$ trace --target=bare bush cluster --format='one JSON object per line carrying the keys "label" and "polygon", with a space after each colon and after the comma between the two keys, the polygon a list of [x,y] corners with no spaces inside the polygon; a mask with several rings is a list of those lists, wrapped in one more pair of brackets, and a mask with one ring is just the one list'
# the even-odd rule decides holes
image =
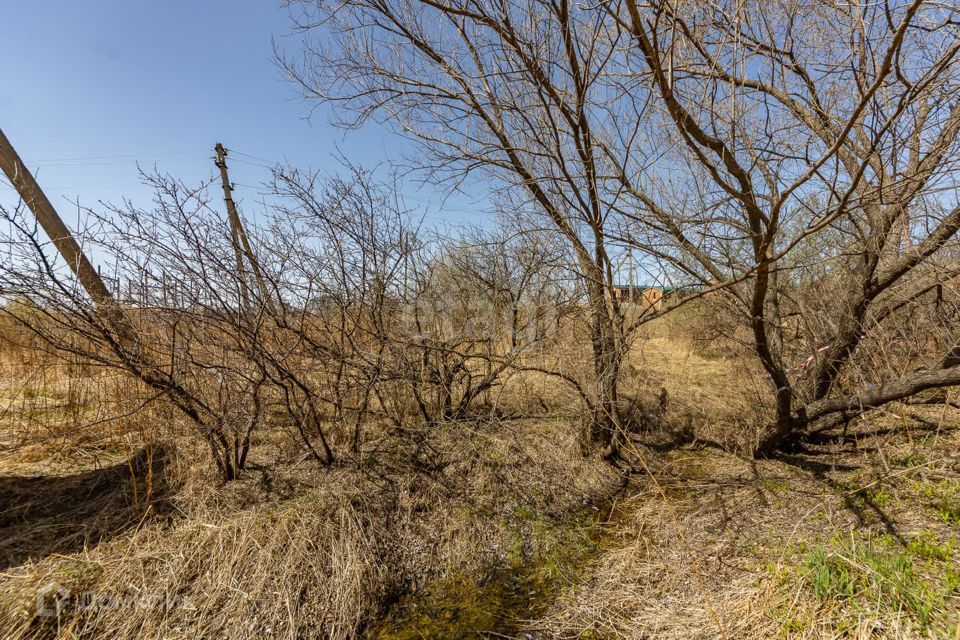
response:
{"label": "bare bush cluster", "polygon": [[[622,386],[625,364],[645,323],[698,299],[716,310],[716,333],[743,343],[767,378],[766,401],[774,410],[753,453],[769,455],[814,429],[835,425],[876,407],[960,383],[956,296],[960,134],[958,9],[932,0],[843,5],[817,0],[769,2],[606,2],[591,6],[539,0],[300,0],[287,2],[303,39],[299,50],[277,53],[283,67],[309,98],[337,104],[347,127],[380,117],[420,145],[413,163],[435,182],[458,186],[469,177],[487,186],[509,221],[495,231],[473,231],[450,238],[429,237],[414,225],[394,191],[355,167],[333,180],[281,166],[269,188],[270,203],[248,237],[224,185],[230,224],[225,225],[207,201],[207,192],[165,176],[148,176],[158,196],[151,210],[128,204],[88,216],[86,246],[121,286],[115,301],[68,242],[59,246],[84,287],[78,286],[22,211],[7,211],[9,258],[3,265],[1,289],[33,310],[23,322],[56,349],[84,354],[101,364],[123,369],[181,409],[206,438],[225,478],[244,466],[252,431],[267,413],[279,412],[313,458],[330,465],[340,447],[354,455],[362,450],[368,423],[394,429],[459,418],[481,405],[495,406],[492,390],[520,371],[540,371],[574,387],[589,412],[584,441],[610,459],[616,458],[634,415]],[[588,371],[571,371],[528,356],[549,343],[558,316],[570,310],[585,321],[591,361]],[[617,286],[627,250],[666,298],[666,304],[632,304]]]}
{"label": "bare bush cluster", "polygon": [[11,301],[2,311],[41,345],[57,353],[71,353],[97,365],[123,371],[152,392],[145,401],[170,400],[209,443],[214,460],[224,479],[234,478],[245,466],[255,428],[269,419],[288,429],[310,456],[327,466],[341,453],[358,457],[368,439],[394,430],[415,432],[421,425],[459,419],[478,409],[496,410],[495,390],[523,365],[522,358],[550,340],[557,323],[557,308],[576,294],[564,272],[567,264],[550,236],[505,229],[492,232],[474,229],[453,240],[421,232],[392,189],[353,167],[342,177],[328,178],[280,168],[268,188],[273,204],[242,244],[208,199],[207,184],[192,188],[166,175],[144,176],[157,194],[152,209],[126,204],[98,212],[86,211],[83,246],[102,264],[101,277],[116,293],[110,315],[93,301],[23,208],[3,211],[10,226],[3,240],[7,254],[0,270],[0,287]]}
{"label": "bare bush cluster", "polygon": [[[960,222],[957,198],[960,130],[958,9],[950,3],[924,0],[840,4],[818,0],[726,2],[617,0],[588,5],[540,0],[299,0],[290,2],[302,31],[304,47],[281,57],[286,69],[311,99],[337,104],[348,127],[382,116],[423,147],[415,162],[439,180],[481,176],[541,216],[572,251],[590,303],[596,406],[593,439],[614,454],[620,429],[617,399],[623,361],[638,325],[689,300],[713,293],[726,304],[767,376],[775,415],[756,452],[770,455],[803,432],[927,390],[960,383],[951,353],[957,337],[948,294],[958,272],[956,235]],[[628,319],[615,295],[617,246],[639,250],[643,267],[660,281],[681,291],[665,309]]]}

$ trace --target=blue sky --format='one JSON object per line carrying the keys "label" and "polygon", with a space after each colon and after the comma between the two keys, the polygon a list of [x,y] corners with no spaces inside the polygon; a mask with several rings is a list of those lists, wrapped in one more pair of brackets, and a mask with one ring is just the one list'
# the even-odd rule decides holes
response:
{"label": "blue sky", "polygon": [[[333,170],[337,146],[352,160],[371,166],[386,159],[398,159],[406,143],[386,130],[371,127],[350,134],[328,125],[328,112],[302,100],[272,61],[272,38],[281,46],[296,46],[286,11],[274,0],[165,0],[161,2],[105,0],[48,0],[5,3],[0,31],[0,125],[66,219],[70,220],[73,199],[92,207],[100,200],[118,201],[125,196],[148,206],[149,194],[139,183],[136,163],[166,171],[191,183],[212,175],[212,148],[217,141],[238,152],[228,159],[238,198],[254,202],[257,187],[269,173],[253,156],[271,161],[284,159],[298,166]],[[449,201],[445,216],[433,208],[428,220],[466,221],[474,207],[467,198],[459,197]],[[408,204],[439,203],[438,195],[408,184]],[[10,204],[15,193],[2,182],[0,202]]]}

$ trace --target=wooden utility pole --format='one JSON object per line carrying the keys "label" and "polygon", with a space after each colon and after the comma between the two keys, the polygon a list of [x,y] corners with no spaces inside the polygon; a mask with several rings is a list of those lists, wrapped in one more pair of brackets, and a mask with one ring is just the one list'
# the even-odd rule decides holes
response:
{"label": "wooden utility pole", "polygon": [[1,129],[0,132],[0,167],[20,196],[33,213],[40,225],[68,264],[84,289],[114,328],[123,338],[133,341],[135,337],[134,332],[119,308],[113,295],[53,206],[23,162]]}
{"label": "wooden utility pole", "polygon": [[83,252],[81,248],[52,205],[3,132],[0,129],[0,166],[23,200],[34,214],[42,228],[69,265],[85,289],[98,305],[114,301],[112,295],[95,269]]}
{"label": "wooden utility pole", "polygon": [[227,151],[219,141],[215,146],[216,157],[215,165],[219,168],[232,241],[236,259],[237,277],[240,284],[240,291],[243,311],[249,310],[250,306],[249,292],[246,279],[244,275],[244,251],[241,242],[245,244],[246,239],[241,220],[237,211],[232,195],[233,188],[229,181],[226,159]]}
{"label": "wooden utility pole", "polygon": [[248,287],[246,279],[243,275],[244,269],[244,256],[249,263],[261,295],[262,303],[271,308],[271,302],[265,280],[252,249],[241,218],[238,213],[232,194],[233,188],[229,181],[228,172],[226,161],[227,150],[219,141],[215,146],[216,155],[215,164],[220,170],[221,180],[231,233],[232,241],[236,255],[237,267],[237,274],[241,287],[241,295],[244,309],[249,309],[250,304]]}

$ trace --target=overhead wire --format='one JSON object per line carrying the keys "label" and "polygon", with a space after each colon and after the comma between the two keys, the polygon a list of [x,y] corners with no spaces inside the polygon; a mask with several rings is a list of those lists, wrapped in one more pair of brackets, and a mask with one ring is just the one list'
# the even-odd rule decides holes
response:
{"label": "overhead wire", "polygon": [[[154,154],[118,154],[62,157],[26,161],[29,167],[37,169],[82,166],[119,166],[140,164],[159,160],[193,155],[188,152],[170,152]],[[260,156],[231,147],[228,150],[231,162],[272,171],[278,164]],[[429,218],[444,217],[444,213],[463,214],[482,214],[482,207],[447,205],[441,206],[442,211],[430,210],[422,212]],[[49,186],[44,188],[51,191],[86,191],[119,188],[111,185],[87,186]],[[403,193],[402,198],[431,208],[437,206],[436,199]],[[257,186],[245,183],[234,183],[238,186],[255,189]],[[11,191],[12,187],[0,185],[0,190]]]}
{"label": "overhead wire", "polygon": [[81,156],[32,160],[24,161],[28,166],[41,168],[45,167],[113,165],[134,164],[151,160],[156,160],[191,155],[186,152],[170,152],[172,153],[149,154],[122,154],[95,156]]}

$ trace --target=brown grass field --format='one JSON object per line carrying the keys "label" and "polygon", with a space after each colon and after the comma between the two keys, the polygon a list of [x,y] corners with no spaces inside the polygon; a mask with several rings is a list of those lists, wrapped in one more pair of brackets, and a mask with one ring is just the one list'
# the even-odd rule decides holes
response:
{"label": "brown grass field", "polygon": [[654,325],[635,345],[624,385],[639,397],[665,387],[671,400],[663,424],[632,435],[626,448],[635,467],[627,475],[579,452],[575,400],[554,382],[531,375],[513,377],[499,391],[499,403],[524,417],[477,418],[432,427],[414,436],[385,432],[365,443],[367,464],[344,461],[325,469],[308,460],[280,427],[257,431],[249,472],[227,485],[217,480],[202,445],[172,410],[117,375],[51,357],[23,345],[4,344],[0,369],[0,632],[3,638],[584,638],[960,638],[960,416],[952,410],[900,406],[871,414],[779,460],[754,460],[741,456],[755,441],[767,409],[759,404],[764,378],[732,348],[720,348],[672,322]]}

